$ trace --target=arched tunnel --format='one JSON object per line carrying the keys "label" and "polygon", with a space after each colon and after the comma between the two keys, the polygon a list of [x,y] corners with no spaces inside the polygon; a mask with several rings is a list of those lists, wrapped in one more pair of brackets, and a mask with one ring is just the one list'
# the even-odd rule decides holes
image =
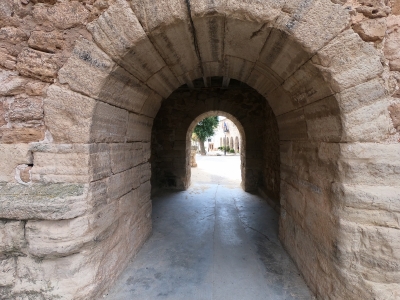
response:
{"label": "arched tunnel", "polygon": [[[387,91],[381,57],[373,45],[363,40],[351,27],[349,10],[328,0],[302,1],[249,1],[229,0],[213,1],[191,0],[134,1],[115,0],[99,15],[78,28],[79,10],[75,9],[71,21],[66,13],[69,3],[34,4],[34,17],[40,26],[70,21],[66,28],[79,37],[60,68],[53,72],[44,54],[32,62],[36,49],[23,51],[17,64],[19,76],[30,76],[47,83],[43,104],[45,131],[42,138],[1,148],[6,157],[22,156],[18,163],[30,166],[29,181],[22,183],[13,167],[2,177],[0,192],[0,215],[2,227],[16,225],[22,242],[5,253],[11,276],[0,296],[37,295],[45,299],[58,296],[64,299],[95,299],[109,288],[127,264],[138,252],[151,233],[151,192],[164,188],[186,189],[190,184],[188,132],[201,117],[221,112],[236,119],[243,126],[242,185],[245,191],[259,192],[267,196],[280,215],[279,232],[281,242],[297,266],[312,292],[320,299],[381,299],[381,293],[398,298],[400,271],[398,234],[399,156],[399,144],[393,138],[395,132],[388,108],[392,100]],[[42,6],[53,13],[39,14]]]}

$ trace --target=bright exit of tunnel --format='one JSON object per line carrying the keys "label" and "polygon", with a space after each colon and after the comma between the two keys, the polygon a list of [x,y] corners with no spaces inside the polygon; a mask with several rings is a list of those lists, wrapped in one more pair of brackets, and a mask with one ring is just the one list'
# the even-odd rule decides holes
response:
{"label": "bright exit of tunnel", "polygon": [[279,207],[279,145],[278,128],[275,116],[264,97],[247,85],[237,80],[226,81],[221,77],[212,77],[208,84],[202,78],[194,81],[194,85],[191,89],[185,85],[179,88],[164,101],[154,121],[152,132],[152,190],[163,188],[186,189],[190,186],[191,173],[190,158],[191,145],[190,138],[195,126],[203,119],[210,116],[225,116],[236,124],[242,138],[240,146],[242,186],[245,191],[256,191],[261,190],[273,199],[277,207]]}
{"label": "bright exit of tunnel", "polygon": [[[33,145],[17,148],[30,154],[22,162],[33,164],[28,185],[15,186],[13,169],[5,175],[7,185],[0,190],[5,196],[1,217],[26,221],[22,236],[29,241],[25,256],[16,255],[11,262],[36,278],[20,275],[18,286],[7,288],[12,293],[39,291],[51,296],[63,295],[69,299],[92,299],[100,295],[115,279],[130,259],[135,256],[151,232],[151,191],[164,188],[187,189],[190,183],[187,133],[198,117],[211,112],[225,113],[237,119],[243,128],[242,183],[244,191],[257,191],[269,198],[280,215],[280,240],[295,262],[314,294],[321,298],[350,299],[367,299],[385,289],[398,292],[398,275],[392,275],[392,266],[398,266],[395,255],[380,256],[373,251],[382,239],[393,250],[393,233],[360,216],[379,198],[384,209],[392,212],[392,203],[398,199],[398,173],[393,158],[399,155],[397,146],[391,142],[389,131],[394,129],[387,111],[388,102],[381,59],[373,45],[365,42],[351,28],[349,10],[328,0],[247,1],[235,0],[208,1],[196,0],[128,1],[116,0],[84,28],[72,29],[79,38],[59,69],[46,55],[24,50],[19,56],[17,66],[21,73],[48,82],[43,104],[46,140]],[[19,189],[31,202],[16,197],[13,188]],[[69,6],[69,1],[55,3],[53,8]],[[37,13],[36,18],[43,20],[49,14]],[[38,197],[48,202],[32,201]],[[71,29],[77,21],[72,17]]]}

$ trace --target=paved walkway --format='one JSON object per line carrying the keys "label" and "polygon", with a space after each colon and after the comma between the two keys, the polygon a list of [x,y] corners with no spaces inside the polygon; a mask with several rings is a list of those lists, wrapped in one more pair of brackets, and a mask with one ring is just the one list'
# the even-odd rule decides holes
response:
{"label": "paved walkway", "polygon": [[[205,300],[307,299],[313,299],[308,289],[293,263],[282,247],[278,239],[278,215],[260,197],[246,193],[240,188],[239,157],[198,157],[199,168],[192,169],[192,185],[189,190],[182,192],[164,192],[153,198],[153,234],[104,299],[123,300],[141,299]],[[210,166],[219,171],[215,173],[208,170]]]}

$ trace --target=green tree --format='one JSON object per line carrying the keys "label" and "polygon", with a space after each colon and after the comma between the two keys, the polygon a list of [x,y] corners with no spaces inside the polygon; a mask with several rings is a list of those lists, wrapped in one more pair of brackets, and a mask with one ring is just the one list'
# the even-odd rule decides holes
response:
{"label": "green tree", "polygon": [[208,117],[199,122],[194,129],[194,133],[195,133],[199,141],[201,153],[201,155],[206,155],[205,150],[204,143],[207,138],[213,136],[215,130],[218,126],[218,117],[216,116],[214,117]]}

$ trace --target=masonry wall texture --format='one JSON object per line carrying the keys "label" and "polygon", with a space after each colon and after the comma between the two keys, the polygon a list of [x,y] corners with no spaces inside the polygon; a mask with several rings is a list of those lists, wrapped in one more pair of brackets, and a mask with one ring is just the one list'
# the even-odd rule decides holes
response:
{"label": "masonry wall texture", "polygon": [[[150,164],[152,124],[161,106],[182,84],[190,87],[196,78],[222,76],[243,82],[256,90],[273,110],[265,115],[264,134],[277,125],[279,133],[280,173],[276,174],[277,162],[269,168],[266,162],[258,170],[257,183],[275,193],[279,181],[281,240],[315,295],[320,299],[400,299],[400,259],[400,129],[400,3],[395,0],[218,0],[214,1],[202,0],[96,0],[74,1],[52,0],[2,0],[0,8],[0,299],[97,299],[109,286],[151,233],[151,168]],[[255,184],[255,177],[248,176],[247,169],[255,170],[248,159],[253,156],[263,157],[278,150],[276,137],[272,143],[257,151],[246,149],[245,183]],[[178,114],[187,109],[184,103]]]}

